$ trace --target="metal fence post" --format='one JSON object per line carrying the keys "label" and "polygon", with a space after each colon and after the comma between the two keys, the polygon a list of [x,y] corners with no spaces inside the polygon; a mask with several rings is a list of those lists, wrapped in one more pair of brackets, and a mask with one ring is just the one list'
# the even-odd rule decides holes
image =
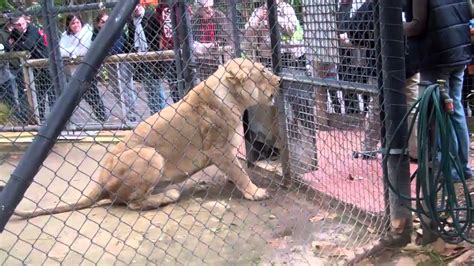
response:
{"label": "metal fence post", "polygon": [[[383,151],[387,150],[387,145],[389,140],[393,139],[390,154],[384,154],[384,163],[387,171],[388,179],[401,194],[410,195],[410,180],[409,159],[407,153],[403,148],[407,142],[408,136],[407,122],[404,120],[400,131],[396,133],[396,128],[402,121],[403,117],[407,110],[406,105],[406,96],[404,91],[405,81],[405,70],[404,49],[402,15],[402,6],[400,1],[384,0],[379,0],[379,12],[378,16],[380,25],[380,47],[382,62],[383,90],[384,102],[383,102],[385,133],[385,141],[383,141]],[[412,203],[408,200],[404,200],[392,191],[389,191],[389,204],[391,225],[395,232],[401,236],[401,241],[405,242],[410,241],[410,233],[412,226],[412,220],[411,211],[407,208]]]}
{"label": "metal fence post", "polygon": [[[291,180],[290,166],[289,159],[290,159],[288,146],[287,131],[287,125],[285,109],[284,96],[283,86],[280,86],[281,92],[277,95],[275,103],[277,108],[278,116],[281,151],[280,152],[280,157],[282,168],[283,173],[283,177],[287,180]],[[280,41],[281,43],[280,33],[278,29],[277,4],[275,0],[267,0],[268,14],[268,20],[271,40],[272,58],[271,57],[273,72],[278,75],[281,71],[281,52]]]}
{"label": "metal fence post", "polygon": [[185,90],[181,96],[183,96],[193,87],[195,79],[195,71],[193,68],[195,65],[195,61],[192,52],[193,38],[191,28],[192,30],[189,14],[187,11],[187,6],[186,2],[182,1],[176,2],[177,8],[177,17],[179,18],[177,22],[178,28],[177,27],[179,39],[182,44],[181,49],[182,54],[181,54],[184,65],[182,69],[184,78],[185,86]]}
{"label": "metal fence post", "polygon": [[235,0],[228,0],[230,8],[230,12],[232,25],[232,30],[234,46],[234,53],[235,57],[240,57],[242,52],[240,44],[240,35],[239,22],[237,14],[237,1]]}
{"label": "metal fence post", "polygon": [[63,63],[61,59],[60,48],[58,39],[59,35],[56,22],[54,15],[54,0],[44,0],[42,10],[42,14],[45,19],[46,25],[45,30],[46,28],[47,37],[49,45],[47,46],[50,62],[49,69],[56,95],[59,96],[64,89],[66,84],[66,80],[63,69]]}
{"label": "metal fence post", "polygon": [[43,124],[38,134],[26,151],[10,178],[4,189],[0,194],[0,232],[2,232],[17,205],[20,203],[27,189],[40,169],[42,164],[47,157],[57,138],[65,126],[75,109],[101,64],[107,55],[106,51],[113,45],[119,36],[128,18],[134,9],[139,0],[122,0],[116,6],[110,16],[110,22],[105,25],[103,30],[98,35],[96,40],[91,46],[89,50],[68,84],[66,89],[61,95],[48,118],[47,123]]}
{"label": "metal fence post", "polygon": [[171,16],[171,23],[174,30],[172,34],[173,36],[173,49],[175,53],[175,61],[177,82],[179,98],[182,99],[185,93],[185,88],[183,82],[184,78],[183,77],[183,63],[180,46],[180,40],[177,29],[178,27],[177,17],[178,13],[176,12],[177,6],[173,0],[169,0],[167,1]]}

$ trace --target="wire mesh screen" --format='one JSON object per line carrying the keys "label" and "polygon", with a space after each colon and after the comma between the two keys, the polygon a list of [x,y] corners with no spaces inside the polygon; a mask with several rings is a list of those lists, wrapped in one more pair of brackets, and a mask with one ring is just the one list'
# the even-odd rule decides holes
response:
{"label": "wire mesh screen", "polygon": [[[24,263],[39,264],[61,263],[216,264],[331,264],[353,262],[357,250],[362,250],[386,233],[387,223],[379,148],[380,130],[377,57],[373,1],[275,1],[275,25],[270,25],[267,1],[198,0],[194,2],[161,1],[143,1],[130,13],[122,31],[114,35],[114,44],[96,53],[107,56],[89,81],[81,81],[84,94],[60,136],[2,234],[0,261],[6,264]],[[50,20],[42,15],[4,14],[7,50],[0,57],[0,65],[10,69],[10,79],[3,83],[1,138],[10,149],[1,150],[0,185],[10,182],[8,177],[19,164],[26,147],[40,126],[62,115],[52,111],[81,68],[86,53],[90,52],[112,18],[112,6],[85,4],[56,10],[57,19]],[[15,43],[34,32],[33,48],[15,47]],[[289,165],[289,177],[283,177],[285,162]],[[275,37],[280,49],[278,53],[272,47]],[[271,57],[279,54],[279,69]],[[284,162],[286,151],[290,157]]]}

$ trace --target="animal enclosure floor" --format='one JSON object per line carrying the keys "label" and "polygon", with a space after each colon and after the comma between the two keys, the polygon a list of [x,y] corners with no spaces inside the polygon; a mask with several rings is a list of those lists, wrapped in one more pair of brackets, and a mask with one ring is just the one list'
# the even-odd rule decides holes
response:
{"label": "animal enclosure floor", "polygon": [[[193,176],[184,186],[184,194],[178,203],[155,210],[139,212],[130,210],[123,206],[100,206],[84,210],[23,220],[13,216],[0,236],[0,264],[14,265],[21,264],[64,264],[68,265],[85,264],[157,264],[170,265],[183,264],[200,265],[204,263],[215,265],[254,264],[333,265],[337,262],[344,262],[350,251],[380,237],[341,214],[324,208],[325,204],[309,200],[303,191],[289,191],[278,186],[268,178],[256,173],[251,178],[264,187],[269,187],[271,198],[260,202],[252,202],[245,199],[216,167],[210,167]],[[18,208],[24,211],[38,206],[49,206],[60,203],[74,204],[84,190],[88,192],[90,178],[96,171],[108,144],[64,143],[55,146]],[[21,152],[3,154],[0,166],[0,182],[5,184],[21,156]]]}

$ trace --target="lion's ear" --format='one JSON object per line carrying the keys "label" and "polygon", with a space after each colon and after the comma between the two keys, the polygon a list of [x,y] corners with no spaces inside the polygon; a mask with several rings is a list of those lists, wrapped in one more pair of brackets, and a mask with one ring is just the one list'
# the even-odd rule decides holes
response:
{"label": "lion's ear", "polygon": [[227,73],[229,74],[227,78],[232,84],[242,84],[245,80],[247,76],[247,75],[243,69],[234,65],[230,65],[226,67],[226,68]]}

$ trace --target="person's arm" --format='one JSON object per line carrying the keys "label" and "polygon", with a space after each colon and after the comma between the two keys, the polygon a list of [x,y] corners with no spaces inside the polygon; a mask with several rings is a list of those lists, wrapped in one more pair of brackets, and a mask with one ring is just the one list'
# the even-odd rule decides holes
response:
{"label": "person's arm", "polygon": [[410,37],[420,35],[424,31],[426,27],[427,15],[428,10],[427,9],[428,4],[427,0],[413,0],[412,4],[413,16],[412,20],[409,22],[404,23],[403,28],[404,26],[404,32],[407,37]]}
{"label": "person's arm", "polygon": [[266,7],[262,6],[254,10],[245,26],[245,30],[254,30],[260,27],[262,22],[266,21],[266,16],[267,12],[266,11]]}

